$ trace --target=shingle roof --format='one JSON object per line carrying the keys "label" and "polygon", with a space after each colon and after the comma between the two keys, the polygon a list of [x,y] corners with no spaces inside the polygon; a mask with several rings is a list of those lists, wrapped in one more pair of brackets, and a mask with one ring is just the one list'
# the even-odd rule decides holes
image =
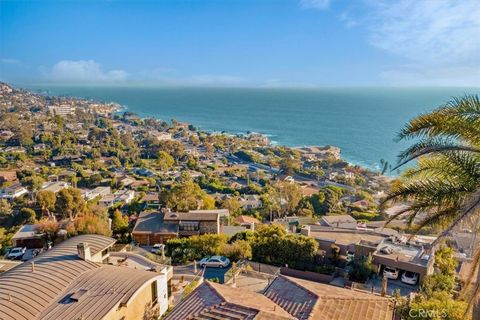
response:
{"label": "shingle roof", "polygon": [[181,220],[194,221],[217,221],[217,220],[219,216],[219,212],[212,210],[213,211],[201,210],[197,210],[199,211],[179,212],[171,212],[165,213],[164,217],[165,221],[177,221]]}
{"label": "shingle roof", "polygon": [[136,224],[133,230],[133,233],[178,233],[178,223],[164,223],[164,213],[160,212],[142,212],[139,216],[137,220]]}
{"label": "shingle roof", "polygon": [[260,223],[260,221],[254,217],[251,216],[241,215],[235,218],[235,222],[240,223]]}
{"label": "shingle roof", "polygon": [[172,320],[183,319],[187,320],[214,319],[233,319],[237,320],[256,319],[294,319],[287,312],[261,294],[206,281],[195,290],[169,313],[165,320]]}
{"label": "shingle roof", "polygon": [[393,316],[394,303],[388,298],[362,292],[290,277],[278,276],[266,291],[265,295],[300,320],[314,319],[323,320],[391,320]]}
{"label": "shingle roof", "polygon": [[[96,307],[101,306],[108,312],[107,307],[114,303],[126,301],[131,297],[131,290],[137,291],[141,282],[148,278],[158,276],[158,274],[137,270],[127,269],[81,260],[77,254],[77,243],[88,243],[93,256],[113,244],[115,240],[111,238],[99,235],[82,235],[67,240],[33,259],[14,268],[0,275],[0,319],[5,320],[56,319],[77,319],[79,311],[84,310],[86,315],[85,319],[101,319],[100,312]],[[86,298],[72,308],[67,304],[60,303],[66,296],[81,287],[97,293],[95,297]],[[116,295],[108,295],[106,290],[119,287]],[[91,285],[103,283],[94,290]],[[132,286],[126,290],[125,284]],[[56,317],[57,312],[63,316]]]}

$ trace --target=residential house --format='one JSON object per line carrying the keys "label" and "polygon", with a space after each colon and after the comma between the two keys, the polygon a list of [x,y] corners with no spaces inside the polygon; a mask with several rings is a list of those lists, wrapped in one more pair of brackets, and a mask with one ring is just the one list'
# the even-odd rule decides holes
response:
{"label": "residential house", "polygon": [[34,224],[28,224],[22,226],[14,235],[12,238],[13,247],[25,247],[29,249],[32,248],[43,248],[45,245],[45,234],[39,231],[39,226]]}
{"label": "residential house", "polygon": [[99,204],[106,207],[110,207],[118,203],[121,203],[128,204],[133,200],[135,196],[135,192],[132,190],[119,190],[112,194],[107,194],[103,195],[101,199],[99,200]]}
{"label": "residential house", "polygon": [[143,203],[144,210],[146,208],[157,208],[157,210],[160,206],[160,201],[158,193],[147,193],[141,198],[141,202]]}
{"label": "residential house", "polygon": [[165,273],[141,270],[108,264],[110,249],[116,241],[111,238],[99,235],[81,235],[67,240],[47,251],[28,261],[0,274],[0,319],[10,320],[19,319],[31,320],[36,319],[52,320],[63,319],[103,320],[120,319],[140,319],[144,317],[146,306],[150,305],[153,310],[157,309],[160,315],[164,314],[168,307],[167,277]]}
{"label": "residential house", "polygon": [[143,245],[152,245],[156,243],[163,243],[169,239],[173,238],[212,233],[216,234],[220,233],[220,213],[213,210],[200,210],[185,212],[169,212],[165,210],[158,212],[142,212],[139,216],[132,232],[132,236],[134,240]]}
{"label": "residential house", "polygon": [[17,181],[17,175],[16,171],[10,170],[12,171],[0,171],[0,184],[2,184],[6,182],[12,182]]}
{"label": "residential house", "polygon": [[407,271],[413,272],[419,274],[420,281],[427,275],[433,274],[434,255],[434,251],[430,250],[431,246],[430,245],[434,239],[427,240],[420,237],[414,237],[410,239],[409,235],[404,236],[396,236],[385,238],[376,248],[372,255],[372,263],[376,266],[378,271],[382,271],[384,267],[396,268],[402,272]]}
{"label": "residential house", "polygon": [[314,238],[319,244],[319,248],[324,251],[326,256],[332,256],[332,244],[340,248],[340,255],[354,254],[356,260],[372,256],[372,264],[376,272],[381,273],[384,267],[398,268],[401,272],[408,271],[418,273],[420,279],[433,272],[434,255],[428,252],[431,243],[436,238],[428,238],[417,236],[410,239],[409,235],[400,236],[395,230],[386,228],[369,229],[359,230],[309,225],[301,229],[302,234]]}
{"label": "residential house", "polygon": [[42,152],[46,150],[46,145],[44,143],[41,143],[33,145],[33,151],[36,153]]}
{"label": "residential house", "polygon": [[348,215],[332,215],[330,216],[322,216],[319,222],[322,226],[334,227],[341,228],[356,229],[357,225],[357,222],[352,216]]}
{"label": "residential house", "polygon": [[107,186],[100,186],[90,190],[86,190],[84,196],[85,200],[90,201],[88,200],[92,200],[98,197],[102,197],[111,194],[111,188]]}
{"label": "residential house", "polygon": [[0,189],[0,198],[11,200],[15,199],[28,193],[28,190],[19,183],[15,183],[11,185]]}
{"label": "residential house", "polygon": [[48,110],[51,114],[56,115],[58,115],[64,117],[75,114],[75,107],[68,105],[56,105],[52,106],[48,106]]}
{"label": "residential house", "polygon": [[245,289],[235,288],[209,281],[205,281],[183,300],[166,316],[164,320],[170,320],[189,319],[193,320],[208,319],[236,319],[240,320],[253,319],[274,319],[282,320],[295,319],[290,314],[265,296],[261,294],[252,292]]}
{"label": "residential house", "polygon": [[259,196],[257,195],[244,195],[238,200],[241,207],[245,210],[252,210],[260,208],[262,206],[262,202]]}
{"label": "residential house", "polygon": [[260,225],[261,223],[259,220],[252,216],[240,215],[241,216],[237,216],[234,221],[241,226],[244,227],[249,230],[254,231],[255,229],[255,225]]}
{"label": "residential house", "polygon": [[43,184],[41,189],[44,191],[50,191],[54,193],[58,193],[59,191],[63,189],[70,188],[71,186],[71,184],[67,182],[63,181],[53,181],[51,182],[47,182]]}
{"label": "residential house", "polygon": [[3,130],[1,131],[0,132],[0,140],[6,141],[10,139],[16,135],[11,131],[9,130]]}
{"label": "residential house", "polygon": [[350,204],[350,207],[354,207],[359,208],[363,210],[367,210],[370,206],[370,203],[366,200],[359,200]]}
{"label": "residential house", "polygon": [[288,319],[307,320],[311,319],[320,320],[393,320],[395,303],[392,299],[361,291],[342,288],[281,275],[276,277],[263,293],[259,293],[216,283],[205,281],[183,300],[166,316],[165,320],[189,319],[193,320],[208,319],[236,319],[240,320],[253,319]]}
{"label": "residential house", "polygon": [[11,146],[6,148],[5,148],[4,152],[9,153],[25,153],[26,151],[27,150],[23,147],[19,146]]}

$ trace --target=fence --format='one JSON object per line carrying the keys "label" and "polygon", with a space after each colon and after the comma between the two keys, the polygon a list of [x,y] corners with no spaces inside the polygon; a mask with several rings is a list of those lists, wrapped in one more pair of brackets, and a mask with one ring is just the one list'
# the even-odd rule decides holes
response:
{"label": "fence", "polygon": [[284,267],[280,267],[280,274],[294,277],[316,282],[329,283],[334,280],[335,274],[335,273],[330,275],[317,273],[318,272],[307,271],[303,271]]}
{"label": "fence", "polygon": [[252,261],[245,261],[245,264],[249,266],[252,270],[263,273],[274,275],[278,275],[280,272],[280,267],[275,266],[261,263]]}

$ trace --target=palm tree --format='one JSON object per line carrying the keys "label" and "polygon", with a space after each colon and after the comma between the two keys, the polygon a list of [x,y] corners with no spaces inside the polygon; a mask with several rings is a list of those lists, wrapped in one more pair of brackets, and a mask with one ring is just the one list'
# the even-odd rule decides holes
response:
{"label": "palm tree", "polygon": [[[421,115],[408,123],[399,134],[399,140],[415,139],[414,144],[399,155],[399,163],[395,169],[416,160],[415,164],[410,168],[406,169],[399,179],[399,183],[394,185],[385,202],[408,201],[408,207],[389,219],[394,219],[403,214],[407,215],[409,221],[420,220],[416,224],[416,231],[429,226],[443,226],[443,231],[433,245],[437,245],[439,241],[451,234],[452,230],[467,221],[478,221],[480,217],[480,101],[478,96],[466,96],[454,100],[429,113]],[[477,268],[476,285],[471,285],[475,270],[474,266],[467,289],[472,289],[469,308],[473,307],[474,320],[480,319],[480,267]],[[477,249],[473,259],[475,267],[480,265],[480,249]]]}

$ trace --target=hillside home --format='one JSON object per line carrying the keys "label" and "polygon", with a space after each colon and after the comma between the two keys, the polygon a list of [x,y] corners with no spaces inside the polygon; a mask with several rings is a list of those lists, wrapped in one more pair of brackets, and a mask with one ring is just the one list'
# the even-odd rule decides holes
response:
{"label": "hillside home", "polygon": [[10,200],[12,200],[28,193],[28,190],[19,183],[16,183],[9,186],[0,189],[0,198]]}
{"label": "hillside home", "polygon": [[0,184],[7,182],[12,182],[17,180],[17,175],[16,171],[0,171]]}
{"label": "hillside home", "polygon": [[10,320],[19,319],[31,320],[36,319],[73,319],[96,320],[125,319],[140,319],[144,317],[147,305],[161,315],[165,313],[168,307],[167,277],[165,273],[133,269],[123,266],[116,266],[108,264],[110,249],[116,241],[111,238],[98,235],[81,235],[67,240],[32,259],[0,274],[0,294],[1,300],[0,319]]}
{"label": "hillside home", "polygon": [[232,287],[207,281],[203,283],[182,301],[166,316],[165,320],[189,319],[193,320],[208,319],[236,319],[240,320],[253,319],[288,319],[307,320],[311,319],[320,320],[393,320],[395,303],[392,299],[368,293],[357,291],[281,275],[276,277],[263,293],[252,292],[245,289]]}
{"label": "hillside home", "polygon": [[186,212],[142,212],[139,216],[132,232],[133,239],[142,245],[152,245],[158,243],[164,243],[167,239],[212,233],[216,234],[220,233],[220,213],[213,210],[197,210]]}

